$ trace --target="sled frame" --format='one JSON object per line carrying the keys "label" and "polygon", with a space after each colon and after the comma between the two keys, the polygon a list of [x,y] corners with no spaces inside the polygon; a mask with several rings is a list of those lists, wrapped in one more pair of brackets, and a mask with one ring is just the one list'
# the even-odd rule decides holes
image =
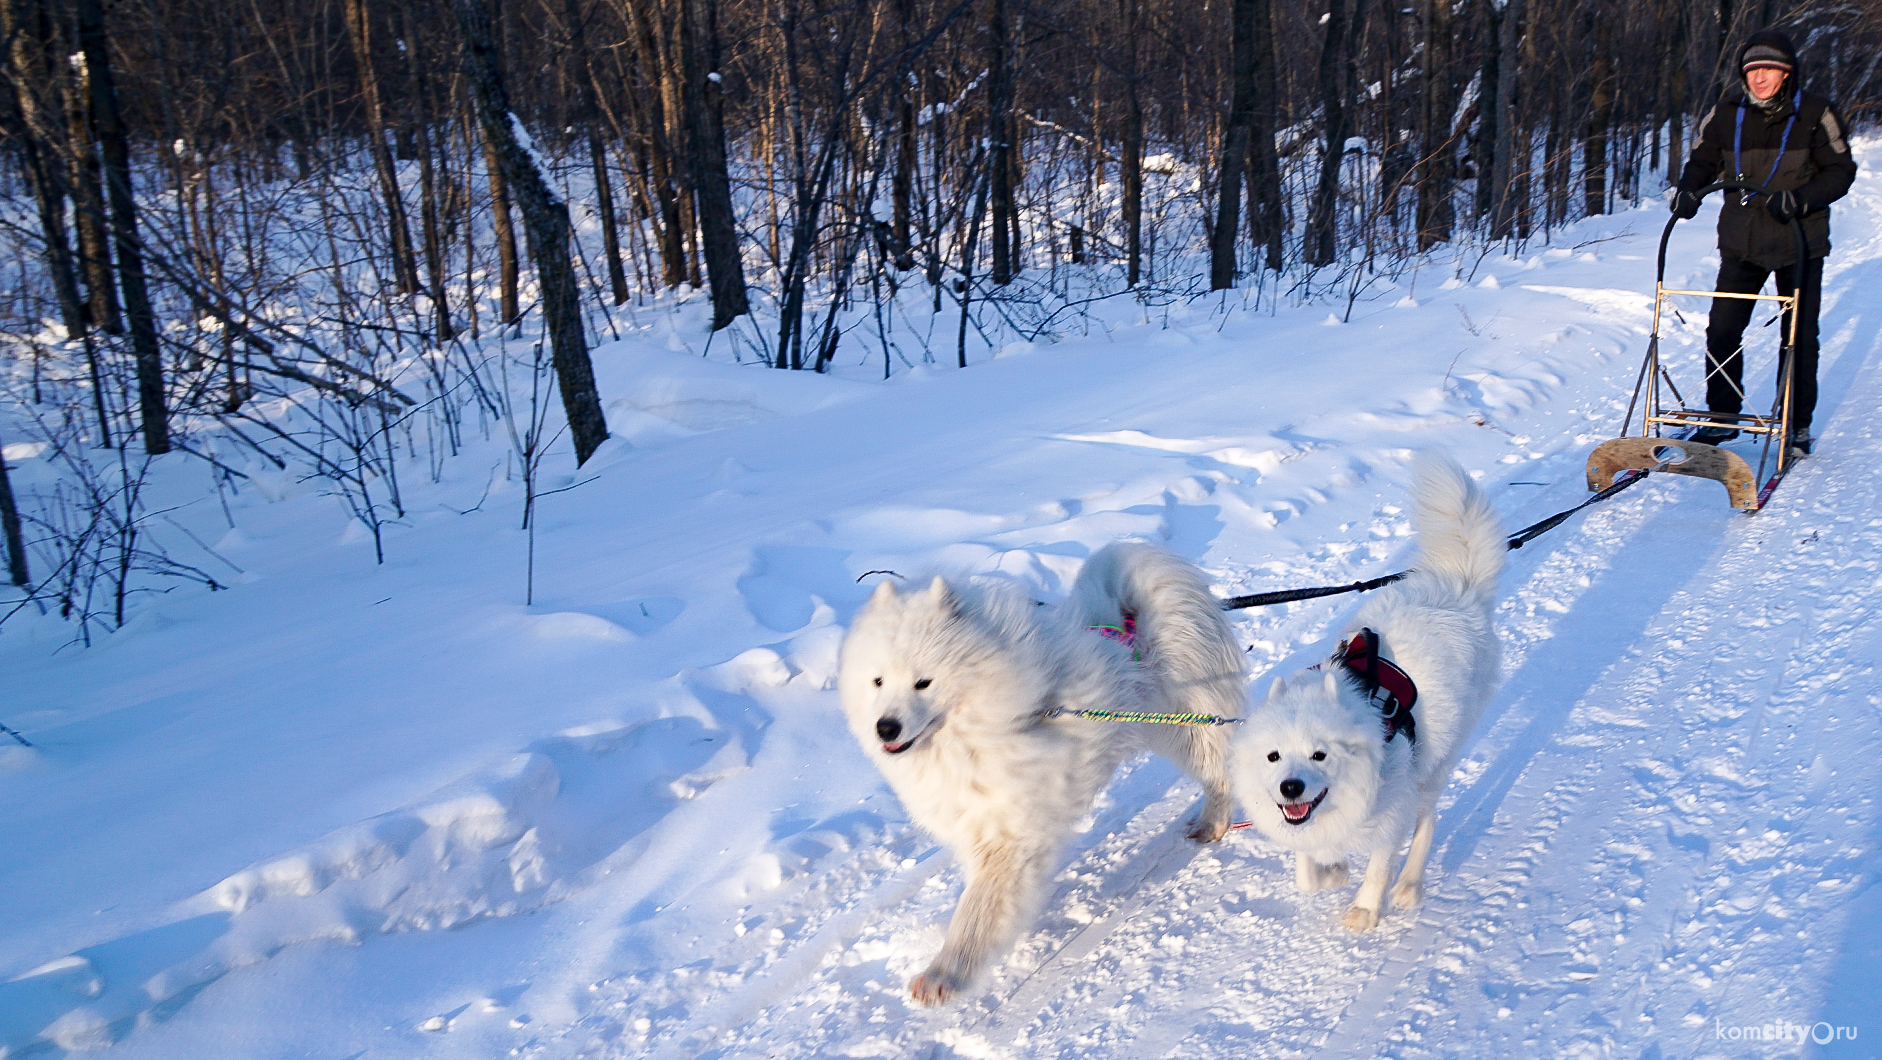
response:
{"label": "sled frame", "polygon": [[[1789,442],[1792,416],[1794,354],[1799,324],[1797,312],[1807,265],[1807,246],[1799,220],[1790,221],[1797,241],[1797,273],[1791,296],[1670,288],[1664,283],[1667,246],[1678,216],[1668,219],[1659,246],[1652,325],[1648,346],[1619,437],[1599,444],[1587,462],[1587,487],[1592,491],[1604,490],[1624,471],[1656,470],[1716,480],[1726,488],[1731,507],[1751,513],[1761,509],[1795,460]],[[1778,356],[1779,382],[1770,412],[1721,413],[1687,407],[1658,356],[1661,324],[1674,296],[1738,299],[1776,303],[1786,322]],[[1719,425],[1763,438],[1756,474],[1743,456],[1728,450],[1668,434]],[[1721,181],[1697,192],[1700,197],[1725,188],[1761,193],[1760,186],[1738,181]],[[1628,436],[1635,407],[1642,407],[1640,434]],[[1675,402],[1667,403],[1665,392],[1670,390]]]}

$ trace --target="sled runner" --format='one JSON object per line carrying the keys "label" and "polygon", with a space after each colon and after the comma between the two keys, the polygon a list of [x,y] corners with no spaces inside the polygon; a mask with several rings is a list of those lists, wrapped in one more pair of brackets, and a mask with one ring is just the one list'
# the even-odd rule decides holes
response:
{"label": "sled runner", "polygon": [[[1803,286],[1808,251],[1801,223],[1795,217],[1790,222],[1797,241],[1797,276],[1791,296],[1674,289],[1664,286],[1667,246],[1678,216],[1668,219],[1658,249],[1652,332],[1620,436],[1600,444],[1587,462],[1587,481],[1590,491],[1604,490],[1623,472],[1655,470],[1712,479],[1726,486],[1731,507],[1754,513],[1763,507],[1800,454],[1793,453],[1790,442],[1793,358],[1798,326],[1794,310]],[[1659,359],[1659,332],[1663,311],[1670,311],[1671,299],[1680,296],[1741,299],[1776,303],[1785,321],[1778,356],[1778,383],[1769,413],[1719,413],[1689,407]],[[1693,441],[1689,434],[1714,425],[1762,439],[1756,473],[1742,455],[1722,447]],[[1697,192],[1700,198],[1720,189],[1762,192],[1758,185],[1740,181],[1719,181]],[[1635,407],[1643,408],[1641,434],[1629,437]]]}

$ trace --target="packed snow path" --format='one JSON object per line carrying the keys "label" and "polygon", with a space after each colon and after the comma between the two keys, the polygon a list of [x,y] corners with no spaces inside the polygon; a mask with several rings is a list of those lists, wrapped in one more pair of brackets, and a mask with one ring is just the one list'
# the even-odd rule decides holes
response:
{"label": "packed snow path", "polygon": [[[1499,614],[1509,677],[1445,801],[1425,906],[1361,937],[1337,926],[1352,889],[1302,898],[1283,853],[1248,831],[1199,850],[1178,834],[1197,792],[1158,761],[1121,774],[1074,843],[1051,908],[979,996],[938,1011],[912,1007],[904,984],[932,955],[961,888],[958,871],[906,818],[845,731],[830,688],[837,642],[868,569],[998,571],[1051,595],[1103,541],[1145,533],[1202,562],[1226,594],[1373,577],[1403,556],[1406,454],[1439,443],[1478,470],[1513,528],[1579,500],[1585,452],[1615,429],[1645,340],[1657,208],[1588,222],[1552,251],[1481,262],[1467,284],[1429,274],[1325,327],[1326,306],[1273,316],[1125,308],[1086,338],[886,385],[755,372],[656,350],[686,335],[649,313],[650,336],[603,351],[610,416],[633,447],[603,450],[597,481],[548,502],[539,541],[538,607],[522,609],[513,490],[473,513],[493,461],[465,456],[389,540],[384,570],[328,499],[281,482],[236,511],[238,531],[195,529],[253,577],[226,595],[164,598],[100,648],[50,655],[63,633],[51,622],[0,635],[7,721],[40,745],[0,757],[0,1057],[110,1047],[122,1057],[622,1057],[1877,1056],[1882,1030],[1871,988],[1882,968],[1882,682],[1874,662],[1882,645],[1882,180],[1868,170],[1838,216],[1826,297],[1819,455],[1798,466],[1763,514],[1732,513],[1716,483],[1656,476],[1512,555]],[[1338,600],[1237,615],[1256,679],[1338,631]],[[1673,281],[1707,284],[1710,213],[1677,234]],[[1704,306],[1672,324],[1669,345],[1691,373]]]}

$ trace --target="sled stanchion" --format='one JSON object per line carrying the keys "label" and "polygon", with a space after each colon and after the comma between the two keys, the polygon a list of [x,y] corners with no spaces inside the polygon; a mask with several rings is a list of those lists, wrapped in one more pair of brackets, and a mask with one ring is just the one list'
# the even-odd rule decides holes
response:
{"label": "sled stanchion", "polygon": [[[1219,601],[1223,610],[1237,610],[1349,593],[1370,591],[1401,580],[1413,572],[1408,570],[1365,581],[1359,581],[1346,585],[1285,590],[1232,597]],[[1658,465],[1626,470],[1632,472],[1616,476],[1613,482],[1579,505],[1548,517],[1510,535],[1507,539],[1507,547],[1511,550],[1519,549],[1535,538],[1559,525],[1588,506],[1609,498],[1658,471],[1672,469],[1672,461],[1663,460]]]}

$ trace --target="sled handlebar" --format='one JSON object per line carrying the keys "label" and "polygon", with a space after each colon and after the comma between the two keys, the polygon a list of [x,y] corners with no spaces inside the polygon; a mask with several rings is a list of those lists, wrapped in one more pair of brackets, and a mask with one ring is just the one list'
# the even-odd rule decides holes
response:
{"label": "sled handlebar", "polygon": [[[1799,218],[1793,217],[1789,223],[1797,241],[1797,271],[1794,291],[1801,292],[1807,264],[1807,242]],[[1675,214],[1667,221],[1659,244],[1656,273],[1656,284],[1663,285],[1668,243],[1674,227],[1682,219]],[[1725,180],[1708,185],[1694,193],[1701,200],[1712,192],[1720,190],[1739,190],[1767,194],[1762,186],[1743,181]]]}

